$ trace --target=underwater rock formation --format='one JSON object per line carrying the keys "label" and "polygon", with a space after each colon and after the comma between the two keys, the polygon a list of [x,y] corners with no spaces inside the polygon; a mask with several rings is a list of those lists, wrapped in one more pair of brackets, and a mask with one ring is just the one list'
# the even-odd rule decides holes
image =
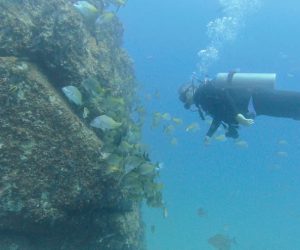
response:
{"label": "underwater rock formation", "polygon": [[[139,135],[140,121],[134,121],[131,116],[137,104],[133,68],[129,57],[121,47],[123,29],[115,14],[105,11],[111,1],[91,1],[99,11],[97,22],[89,23],[74,7],[72,1],[56,0],[0,0],[0,105],[0,234],[0,250],[20,249],[25,250],[87,249],[116,250],[145,250],[143,239],[143,224],[140,215],[140,203],[145,199],[150,206],[162,207],[161,184],[155,183],[158,173],[139,143]],[[120,125],[115,129],[108,132],[93,128],[89,124],[96,116],[105,115],[118,121]],[[83,94],[78,106],[68,101],[63,92],[61,87],[72,86]]]}
{"label": "underwater rock formation", "polygon": [[[100,158],[102,143],[92,130],[87,128],[73,112],[35,65],[17,59],[13,57],[1,57],[0,62],[0,102],[1,106],[0,135],[0,169],[1,173],[0,188],[0,249],[141,249],[139,248],[127,248],[124,243],[136,245],[142,236],[138,203],[127,203],[121,199],[122,190],[118,190],[117,180],[113,176],[107,175],[105,165],[101,163]],[[108,241],[112,247],[104,248]],[[12,248],[15,244],[20,248]]]}

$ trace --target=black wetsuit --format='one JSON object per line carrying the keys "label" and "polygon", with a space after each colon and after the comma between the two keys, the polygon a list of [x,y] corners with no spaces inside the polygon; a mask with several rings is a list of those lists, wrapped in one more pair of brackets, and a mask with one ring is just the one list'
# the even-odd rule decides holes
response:
{"label": "black wetsuit", "polygon": [[253,89],[241,88],[219,87],[210,82],[199,86],[194,95],[194,102],[197,107],[202,109],[206,114],[210,115],[213,119],[212,123],[206,135],[210,137],[212,136],[221,124],[229,128],[225,136],[236,138],[238,137],[238,131],[237,133],[238,123],[236,120],[236,115],[240,113],[247,117],[248,113],[248,106],[251,96],[253,101],[253,105],[257,115],[262,115],[278,117],[292,118],[300,121],[300,93],[288,91],[272,90],[260,88]]}

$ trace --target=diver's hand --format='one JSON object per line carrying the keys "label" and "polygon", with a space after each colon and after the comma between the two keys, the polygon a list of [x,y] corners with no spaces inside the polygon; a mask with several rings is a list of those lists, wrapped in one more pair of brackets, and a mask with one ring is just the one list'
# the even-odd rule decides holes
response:
{"label": "diver's hand", "polygon": [[247,126],[252,126],[250,125],[254,124],[254,120],[253,119],[249,119],[245,118],[242,114],[237,114],[236,119],[237,122],[242,125]]}
{"label": "diver's hand", "polygon": [[207,146],[211,144],[211,138],[209,136],[205,136],[204,140],[204,144]]}

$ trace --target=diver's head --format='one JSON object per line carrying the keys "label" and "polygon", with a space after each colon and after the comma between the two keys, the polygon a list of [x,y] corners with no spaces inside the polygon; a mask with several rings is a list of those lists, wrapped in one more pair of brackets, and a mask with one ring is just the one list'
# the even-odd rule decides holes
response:
{"label": "diver's head", "polygon": [[192,83],[188,83],[181,86],[178,91],[180,101],[184,103],[184,107],[187,109],[190,109],[191,105],[194,104],[194,94],[196,90],[197,87]]}

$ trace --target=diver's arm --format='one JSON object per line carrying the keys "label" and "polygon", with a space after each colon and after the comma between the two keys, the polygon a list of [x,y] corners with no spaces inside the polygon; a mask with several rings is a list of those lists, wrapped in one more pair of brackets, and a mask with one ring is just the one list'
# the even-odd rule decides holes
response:
{"label": "diver's arm", "polygon": [[235,104],[232,97],[231,97],[230,93],[226,90],[224,90],[226,102],[228,106],[229,111],[231,112],[235,120],[236,121],[240,124],[245,126],[249,126],[255,123],[253,119],[246,119],[243,114],[242,114],[238,112]]}
{"label": "diver's arm", "polygon": [[221,124],[221,121],[217,119],[213,119],[213,120],[208,131],[207,130],[206,136],[210,138],[214,134]]}
{"label": "diver's arm", "polygon": [[213,119],[213,120],[209,129],[208,132],[207,132],[205,137],[204,140],[205,145],[209,145],[210,144],[212,135],[215,133],[219,126],[220,126],[221,122],[220,120]]}

